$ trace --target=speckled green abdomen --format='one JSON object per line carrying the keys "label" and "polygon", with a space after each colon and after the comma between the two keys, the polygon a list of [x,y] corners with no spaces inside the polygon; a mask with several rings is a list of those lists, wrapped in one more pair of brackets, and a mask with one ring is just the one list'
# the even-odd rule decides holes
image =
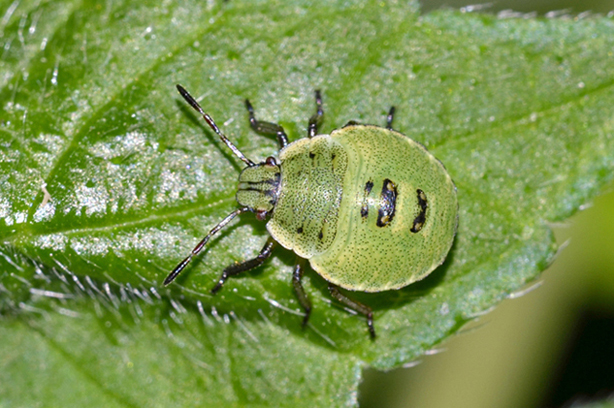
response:
{"label": "speckled green abdomen", "polygon": [[277,204],[267,227],[270,234],[283,246],[294,251],[299,256],[307,259],[326,252],[337,237],[339,210],[343,198],[344,182],[348,167],[348,156],[343,145],[326,134],[309,139],[302,139],[290,144],[280,152],[280,160],[283,164],[281,184]]}
{"label": "speckled green abdomen", "polygon": [[457,202],[454,184],[442,164],[421,145],[395,131],[375,126],[353,125],[310,139],[302,139],[289,145],[281,152],[282,172],[281,193],[273,216],[267,225],[269,232],[280,244],[307,259],[315,270],[326,279],[346,289],[371,292],[400,288],[423,278],[443,262],[454,239],[457,221]]}

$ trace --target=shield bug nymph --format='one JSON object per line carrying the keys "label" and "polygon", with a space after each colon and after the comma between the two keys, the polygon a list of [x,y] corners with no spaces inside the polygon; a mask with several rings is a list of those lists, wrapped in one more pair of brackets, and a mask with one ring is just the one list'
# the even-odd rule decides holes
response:
{"label": "shield bug nymph", "polygon": [[370,337],[375,338],[372,309],[342,293],[340,288],[352,291],[376,292],[398,289],[424,278],[443,262],[453,242],[457,228],[458,208],[455,185],[443,165],[419,143],[392,129],[394,107],[389,111],[386,128],[352,122],[328,134],[317,134],[323,116],[322,102],[319,90],[315,92],[316,113],[310,117],[306,137],[290,143],[283,128],[278,124],[256,120],[251,102],[245,101],[252,129],[261,134],[276,136],[280,147],[277,158],[271,156],[257,164],[246,157],[220,130],[213,120],[184,88],[178,85],[179,94],[198,112],[221,139],[246,165],[240,175],[236,197],[239,207],[214,227],[181,263],[165,279],[164,284],[169,285],[215,234],[241,213],[253,212],[259,220],[265,221],[270,237],[256,258],[225,268],[211,293],[218,292],[228,278],[261,265],[272,253],[277,244],[295,252],[297,260],[292,279],[299,302],[305,311],[303,326],[309,319],[311,304],[303,288],[304,259],[308,260],[312,268],[327,281],[331,295],[346,306],[366,316]]}

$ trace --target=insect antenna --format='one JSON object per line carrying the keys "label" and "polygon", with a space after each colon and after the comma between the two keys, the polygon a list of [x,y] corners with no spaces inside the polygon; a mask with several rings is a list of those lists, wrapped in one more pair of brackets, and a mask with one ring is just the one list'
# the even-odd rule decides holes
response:
{"label": "insect antenna", "polygon": [[255,166],[255,163],[250,160],[221,132],[216,124],[211,117],[207,114],[193,97],[180,85],[176,85],[177,88],[182,97],[198,112],[202,115],[204,119],[207,123],[215,132],[221,139],[232,151],[239,158],[250,167]]}
{"label": "insect antenna", "polygon": [[214,227],[200,242],[183,261],[180,262],[175,268],[167,277],[164,281],[164,285],[166,286],[170,284],[188,264],[192,259],[196,255],[200,252],[207,243],[209,239],[223,228],[238,215],[239,215],[250,210],[248,207],[243,207],[236,210],[231,213]]}

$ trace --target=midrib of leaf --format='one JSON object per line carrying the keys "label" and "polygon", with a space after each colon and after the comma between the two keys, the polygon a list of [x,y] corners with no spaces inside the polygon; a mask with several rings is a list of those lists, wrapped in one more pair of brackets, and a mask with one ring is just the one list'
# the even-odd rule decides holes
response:
{"label": "midrib of leaf", "polygon": [[32,229],[27,230],[23,229],[16,233],[7,237],[3,242],[8,243],[14,243],[27,237],[32,238],[60,233],[65,235],[84,234],[111,231],[128,228],[141,227],[158,224],[162,222],[171,222],[174,220],[182,220],[198,214],[203,213],[205,209],[213,209],[224,206],[231,202],[234,202],[234,197],[223,196],[211,198],[210,202],[196,202],[186,206],[149,212],[139,217],[133,217],[128,221],[121,222],[99,226],[94,224],[85,228],[58,228],[36,231]]}

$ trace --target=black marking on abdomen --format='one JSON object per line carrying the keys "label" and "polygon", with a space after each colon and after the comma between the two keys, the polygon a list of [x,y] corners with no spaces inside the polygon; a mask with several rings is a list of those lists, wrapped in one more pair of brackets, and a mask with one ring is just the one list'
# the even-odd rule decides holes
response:
{"label": "black marking on abdomen", "polygon": [[416,218],[414,219],[412,228],[410,230],[411,232],[416,233],[420,231],[423,227],[425,223],[426,219],[426,211],[428,207],[428,203],[427,198],[425,194],[421,189],[417,189],[418,204],[420,208],[420,212]]}
{"label": "black marking on abdomen", "polygon": [[364,189],[364,197],[363,202],[361,208],[361,216],[365,221],[368,216],[369,210],[369,208],[367,202],[367,198],[371,192],[373,186],[373,182],[370,180],[366,182]]}
{"label": "black marking on abdomen", "polygon": [[368,196],[370,193],[374,184],[373,181],[369,180],[365,185],[364,192],[365,190],[365,196]]}
{"label": "black marking on abdomen", "polygon": [[396,208],[397,189],[395,184],[389,179],[385,179],[382,186],[380,207],[378,210],[378,216],[376,225],[379,227],[384,227],[390,224],[394,217]]}

